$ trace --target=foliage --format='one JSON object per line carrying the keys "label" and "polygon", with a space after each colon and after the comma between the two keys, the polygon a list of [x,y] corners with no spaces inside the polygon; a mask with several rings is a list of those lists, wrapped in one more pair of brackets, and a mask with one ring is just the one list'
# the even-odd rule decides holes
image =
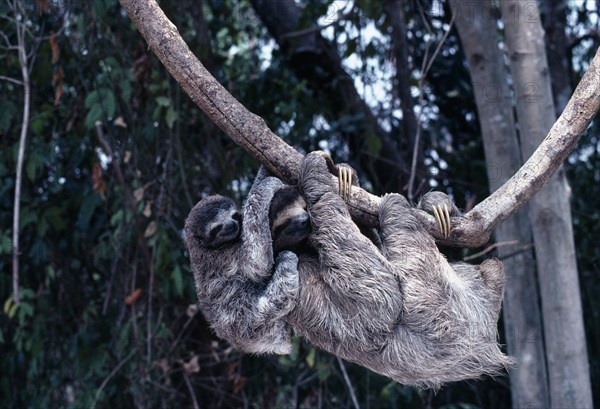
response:
{"label": "foliage", "polygon": [[[95,402],[100,407],[190,407],[195,398],[201,407],[286,407],[352,407],[340,362],[297,339],[293,353],[285,358],[243,356],[215,338],[196,309],[194,286],[181,236],[184,219],[192,205],[207,193],[219,192],[243,199],[257,164],[208,122],[151,53],[115,0],[23,2],[19,18],[27,22],[35,58],[32,68],[32,108],[21,203],[21,305],[13,303],[10,274],[13,197],[23,95],[19,85],[0,80],[0,272],[0,300],[4,306],[0,318],[0,394],[6,407],[89,407]],[[303,152],[327,145],[337,157],[348,159],[352,154],[338,136],[358,119],[342,115],[336,123],[323,123],[324,101],[294,75],[277,46],[269,55],[270,37],[246,1],[215,0],[185,3],[184,13],[179,2],[161,0],[161,5],[190,45],[223,84],[251,110],[263,116],[272,129]],[[451,33],[430,72],[425,103],[430,113],[424,130],[431,181],[451,191],[461,207],[471,195],[480,199],[487,194],[483,155],[471,87],[455,33]],[[510,399],[506,379],[453,384],[436,394],[398,385],[361,367],[346,364],[353,388],[364,407],[438,407],[443,408],[506,407]],[[589,343],[600,346],[598,319],[598,222],[599,194],[574,195],[575,226]],[[339,48],[346,58],[357,54],[384,62],[389,58],[385,34],[377,47],[367,47],[360,29],[372,24],[383,34],[390,28],[377,3],[360,1],[347,17],[348,31],[335,25],[334,36],[355,30]],[[579,156],[568,166],[575,192],[599,189],[599,140],[589,137],[582,141]],[[424,57],[423,24],[416,9],[407,8],[412,54],[416,68]],[[20,67],[15,52],[1,47],[0,76],[20,79]],[[305,2],[304,21],[314,21],[331,11],[331,2]],[[14,17],[8,8],[0,10],[1,29],[9,41],[15,42]],[[365,84],[377,82],[373,71],[349,68],[353,75],[361,75]],[[593,374],[600,375],[599,351],[591,347]],[[390,107],[374,104],[377,117],[388,117]],[[203,14],[209,38],[205,38],[197,16]],[[388,125],[397,129],[401,118],[395,116]],[[103,136],[99,137],[95,122],[103,122]],[[371,169],[359,169],[369,183]],[[447,23],[448,18],[438,14],[429,17]]]}

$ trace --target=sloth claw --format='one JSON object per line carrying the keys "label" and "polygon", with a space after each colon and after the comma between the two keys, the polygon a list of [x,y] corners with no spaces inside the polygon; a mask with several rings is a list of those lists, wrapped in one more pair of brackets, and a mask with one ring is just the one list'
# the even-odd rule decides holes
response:
{"label": "sloth claw", "polygon": [[349,198],[351,193],[353,174],[353,169],[346,165],[341,164],[337,166],[338,172],[339,189],[340,195],[345,202],[347,202]]}
{"label": "sloth claw", "polygon": [[318,151],[313,151],[325,159],[329,172],[338,177],[339,189],[339,193],[343,200],[347,202],[350,196],[351,190],[353,183],[353,179],[354,169],[347,164],[343,164],[335,165],[330,155],[323,151],[317,150]]}
{"label": "sloth claw", "polygon": [[460,212],[453,202],[445,193],[432,191],[427,193],[422,197],[416,207],[434,216],[444,239],[445,238],[449,238],[452,229],[452,225],[450,217],[455,216],[460,216]]}
{"label": "sloth claw", "polygon": [[444,238],[447,238],[450,234],[451,229],[452,229],[450,217],[450,213],[447,205],[445,204],[435,205],[432,206],[433,214],[436,220]]}

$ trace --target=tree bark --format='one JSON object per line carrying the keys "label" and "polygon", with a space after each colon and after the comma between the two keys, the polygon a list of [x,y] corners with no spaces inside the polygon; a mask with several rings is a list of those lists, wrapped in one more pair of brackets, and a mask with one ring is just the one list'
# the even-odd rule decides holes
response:
{"label": "tree bark", "polygon": [[[302,155],[284,142],[267,127],[264,120],[247,110],[216,81],[191,52],[172,23],[167,18],[154,0],[120,0],[121,4],[152,50],[195,103],[226,133],[239,145],[276,175],[289,183],[296,183]],[[588,70],[580,82],[564,112],[552,128],[544,141],[524,166],[500,188],[464,216],[452,218],[453,228],[449,237],[444,240],[433,217],[417,209],[411,210],[429,232],[443,244],[467,247],[478,247],[487,242],[493,229],[534,196],[543,186],[568,155],[600,107],[600,51],[592,61]],[[353,187],[348,203],[350,212],[357,223],[367,226],[377,226],[379,198],[370,194],[359,188]]]}
{"label": "tree bark", "polygon": [[[544,321],[544,330],[549,376],[550,408],[592,408],[591,386],[574,245],[569,199],[569,189],[565,174],[562,167],[531,201],[529,215],[532,222]],[[555,115],[544,41],[544,34],[535,2],[521,2],[517,0],[505,0],[500,3],[505,29],[511,71],[517,99],[517,111],[521,142],[521,149],[524,157],[536,156],[534,152],[553,123]]]}
{"label": "tree bark", "polygon": [[[515,252],[515,248],[499,247],[498,254],[504,264],[507,280],[503,303],[503,315],[508,353],[517,358],[517,365],[509,371],[511,383],[512,408],[532,407],[549,408],[549,394],[545,356],[542,336],[543,330],[533,252],[528,246],[532,239],[532,231],[525,207],[497,227],[495,237],[497,242],[518,241],[519,257],[508,255]],[[469,66],[484,146],[490,191],[498,190],[522,165],[513,111],[513,104],[507,78],[503,55],[499,47],[495,19],[489,19],[491,2],[471,2],[471,13],[465,13],[459,0],[450,0],[451,10],[457,15],[456,25]]]}

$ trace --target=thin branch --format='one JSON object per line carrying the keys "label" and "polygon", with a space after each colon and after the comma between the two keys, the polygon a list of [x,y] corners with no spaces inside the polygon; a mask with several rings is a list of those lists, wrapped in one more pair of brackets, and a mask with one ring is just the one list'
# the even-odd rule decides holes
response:
{"label": "thin branch", "polygon": [[195,313],[188,317],[188,318],[183,327],[179,333],[177,337],[169,349],[166,355],[169,356],[173,351],[181,339],[182,336],[188,327],[194,319],[196,315],[196,313]]}
{"label": "thin branch", "polygon": [[[435,59],[439,53],[452,28],[453,25],[456,18],[456,12],[453,12],[448,28],[443,35],[430,58],[428,56],[430,43],[427,42],[425,54],[422,67],[419,78],[419,104],[420,110],[417,122],[415,141],[413,148],[411,168],[407,192],[408,198],[411,203],[414,201],[414,183],[416,175],[417,160],[419,156],[419,148],[422,131],[422,125],[424,93],[423,90],[425,79]],[[431,29],[422,13],[422,9],[420,8],[422,17],[428,31],[431,35],[432,33]]]}
{"label": "thin branch", "polygon": [[487,247],[483,250],[479,252],[473,254],[469,256],[463,258],[463,261],[469,261],[477,258],[484,255],[498,247],[509,246],[518,245],[520,241],[516,240],[510,240],[512,241],[508,241],[495,243]]}
{"label": "thin branch", "polygon": [[131,358],[136,354],[137,350],[133,350],[119,363],[103,381],[97,391],[95,397],[94,401],[91,407],[94,409],[96,406],[98,400],[102,391],[108,383],[125,364]]}
{"label": "thin branch", "polygon": [[97,121],[95,124],[96,135],[99,142],[106,153],[111,159],[118,180],[123,190],[124,200],[128,206],[133,218],[135,228],[138,239],[138,243],[144,257],[149,274],[153,268],[152,259],[144,239],[143,231],[137,216],[137,211],[133,197],[127,184],[122,170],[116,156],[115,156],[111,147],[104,137],[103,126],[102,121]]}
{"label": "thin branch", "polygon": [[[195,103],[226,133],[239,145],[278,177],[292,184],[297,184],[302,155],[283,141],[268,128],[263,119],[247,110],[210,74],[190,50],[179,34],[176,27],[168,19],[154,0],[120,0],[121,4],[152,50]],[[522,168],[504,185],[463,217],[452,218],[453,229],[449,238],[443,238],[432,215],[417,209],[411,210],[429,232],[443,244],[467,247],[475,247],[483,245],[489,240],[492,230],[530,200],[546,183],[572,150],[600,107],[600,52],[597,53],[562,114],[538,149]],[[347,205],[357,223],[367,226],[377,226],[380,198],[354,186]]]}
{"label": "thin branch", "polygon": [[[14,83],[18,85],[22,86],[25,84],[21,81],[10,77],[2,76],[0,74],[0,80],[1,80]],[[17,48],[18,50],[18,47]]]}
{"label": "thin branch", "polygon": [[197,401],[194,391],[188,376],[184,369],[183,374],[184,380],[189,391],[192,399],[194,409],[198,409],[200,408]]}
{"label": "thin branch", "polygon": [[356,395],[353,387],[349,377],[346,370],[345,366],[342,360],[338,357],[336,357],[339,365],[342,372],[345,383],[349,391],[351,399],[353,403],[355,409],[360,409],[360,406],[356,397]]}
{"label": "thin branch", "polygon": [[328,23],[320,26],[318,25],[304,29],[299,30],[286,33],[282,35],[282,38],[286,39],[303,36],[304,35],[322,31],[322,30],[331,26],[339,23],[342,19],[336,19]]}
{"label": "thin branch", "polygon": [[19,289],[19,235],[20,213],[20,204],[22,181],[23,167],[30,112],[30,100],[31,94],[27,55],[25,48],[25,34],[22,28],[23,23],[16,23],[16,30],[17,34],[19,63],[21,67],[22,80],[24,93],[23,111],[23,115],[18,154],[16,173],[13,219],[13,239],[12,272],[13,296],[15,304],[19,304],[20,300]]}
{"label": "thin branch", "polygon": [[8,37],[7,36],[3,31],[0,31],[0,35],[3,39],[6,44],[6,48],[9,49],[18,49],[18,47],[11,44]]}
{"label": "thin branch", "polygon": [[434,61],[439,53],[449,34],[453,26],[456,19],[456,12],[453,11],[451,19],[448,25],[448,29],[444,33],[432,55],[429,60],[423,76],[426,77],[430,70]]}

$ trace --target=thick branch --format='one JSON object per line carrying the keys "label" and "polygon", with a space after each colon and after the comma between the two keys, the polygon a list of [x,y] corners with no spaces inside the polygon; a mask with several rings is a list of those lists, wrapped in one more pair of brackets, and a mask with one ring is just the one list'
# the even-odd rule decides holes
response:
{"label": "thick branch", "polygon": [[490,231],[533,197],[547,182],[554,173],[561,165],[575,146],[580,137],[596,114],[600,106],[600,48],[592,61],[588,70],[581,80],[563,112],[554,124],[543,141],[517,173],[495,192],[469,212],[466,218],[482,218],[484,229]]}
{"label": "thick branch", "polygon": [[[296,183],[302,156],[271,131],[262,119],[246,109],[213,78],[188,48],[175,27],[164,14],[154,0],[120,0],[121,4],[152,50],[195,103],[225,132],[239,145],[276,175],[290,183]],[[442,241],[446,244],[470,247],[479,246],[487,242],[494,227],[507,218],[539,191],[572,150],[581,135],[597,112],[600,104],[600,54],[597,53],[563,113],[533,156],[507,183],[463,217],[453,219],[453,229],[449,239]],[[375,226],[377,222],[379,198],[359,188],[353,188],[349,203],[350,211],[358,223]],[[436,238],[442,238],[432,217],[417,209],[413,210],[422,222]]]}

